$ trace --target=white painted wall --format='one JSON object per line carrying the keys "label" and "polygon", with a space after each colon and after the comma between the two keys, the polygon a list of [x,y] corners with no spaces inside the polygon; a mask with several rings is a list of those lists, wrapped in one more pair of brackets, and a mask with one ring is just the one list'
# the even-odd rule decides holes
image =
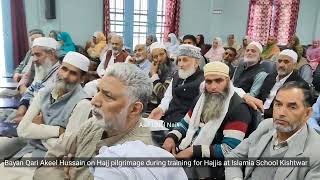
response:
{"label": "white painted wall", "polygon": [[[196,35],[200,33],[204,34],[207,43],[211,43],[213,37],[219,36],[225,41],[228,34],[234,33],[238,41],[241,42],[241,38],[246,34],[247,21],[249,0],[182,0],[181,6],[180,35],[191,34]],[[35,28],[40,28],[44,30],[46,34],[52,29],[69,32],[76,43],[83,45],[91,36],[94,31],[102,30],[103,26],[103,0],[56,0],[56,13],[57,19],[53,20],[46,20],[44,14],[44,0],[25,0],[25,4],[27,19],[27,26],[28,30]],[[316,37],[320,38],[320,0],[301,0],[297,29],[297,33],[302,43],[307,44]],[[223,14],[212,14],[213,9],[221,9]]]}
{"label": "white painted wall", "polygon": [[56,30],[69,32],[72,38],[76,44],[84,45],[87,40],[92,36],[93,32],[103,30],[103,0],[56,0],[56,19],[52,20],[47,20],[45,17],[45,1],[41,0],[25,0],[25,5],[27,21],[27,29],[30,30],[36,28],[42,29],[47,35],[52,30]]}

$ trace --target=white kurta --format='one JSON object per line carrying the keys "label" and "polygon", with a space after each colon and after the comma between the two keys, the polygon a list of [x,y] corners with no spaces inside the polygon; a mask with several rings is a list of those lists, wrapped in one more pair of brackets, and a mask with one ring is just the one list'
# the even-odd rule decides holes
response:
{"label": "white kurta", "polygon": [[[94,177],[94,179],[105,180],[113,179],[122,180],[166,180],[170,179],[181,180],[186,180],[188,179],[182,167],[120,167],[122,168],[114,167],[96,167],[94,168],[90,167],[90,170]],[[95,157],[122,158],[136,157],[157,158],[161,157],[164,158],[173,158],[173,155],[165,150],[155,146],[150,145],[146,145],[140,141],[130,141],[125,143],[110,147],[104,146],[99,150],[99,154]]]}

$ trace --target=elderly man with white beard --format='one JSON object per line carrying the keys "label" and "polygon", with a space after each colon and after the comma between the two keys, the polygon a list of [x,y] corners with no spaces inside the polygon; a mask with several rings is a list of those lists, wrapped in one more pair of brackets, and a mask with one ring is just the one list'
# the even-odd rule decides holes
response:
{"label": "elderly man with white beard", "polygon": [[[14,121],[17,125],[21,121],[27,110],[31,101],[36,93],[43,87],[53,83],[55,79],[60,64],[56,56],[56,49],[58,45],[57,41],[51,38],[43,37],[39,37],[34,40],[32,45],[31,52],[33,56],[33,60],[35,64],[35,78],[32,84],[28,88],[22,97],[17,111],[12,113],[11,117],[15,117],[12,119],[8,118],[7,121]],[[7,158],[13,155],[18,151],[25,145],[25,141],[21,138],[12,137],[10,138],[4,137],[0,137],[0,159]]]}
{"label": "elderly man with white beard", "polygon": [[[94,106],[92,112],[93,116],[83,124],[78,132],[70,135],[65,135],[58,144],[47,152],[46,157],[59,158],[66,156],[80,158],[90,158],[96,155],[102,146],[112,146],[130,141],[139,140],[148,145],[152,144],[151,133],[149,127],[141,126],[142,120],[142,115],[152,91],[152,83],[147,74],[134,65],[127,63],[117,63],[106,70],[104,77],[99,82],[99,90],[90,103]],[[33,176],[35,180],[45,179],[50,180],[63,179],[67,178],[72,179],[83,180],[94,179],[87,166],[81,166],[79,167],[71,167],[67,168],[59,167],[40,167]]]}
{"label": "elderly man with white beard", "polygon": [[[123,49],[123,39],[121,36],[117,35],[112,35],[110,42],[111,40],[112,49],[111,49],[107,51],[102,55],[102,59],[100,59],[101,61],[96,71],[92,72],[93,71],[88,72],[91,74],[96,74],[101,78],[103,77],[106,70],[109,67],[116,63],[121,63],[128,62],[131,58],[131,56],[124,50]],[[85,92],[92,97],[97,93],[98,82],[99,78],[98,80],[94,80],[87,83],[84,88]]]}
{"label": "elderly man with white beard", "polygon": [[[229,76],[229,67],[225,64],[221,62],[212,62],[204,65],[204,76],[205,80],[204,84],[201,84],[201,93],[199,98],[194,107],[190,109],[183,119],[180,122],[168,135],[163,145],[163,148],[175,155],[176,158],[187,159],[195,158],[224,159],[224,156],[234,148],[248,135],[252,119],[249,108],[241,98],[234,92],[234,88]],[[224,179],[224,171],[223,167],[217,167],[208,172],[202,172],[197,174],[198,168],[187,171],[188,178],[194,179],[195,178],[211,178]]]}
{"label": "elderly man with white beard", "polygon": [[131,63],[136,65],[142,70],[147,73],[149,73],[151,68],[151,63],[147,58],[147,49],[145,45],[143,44],[137,44],[135,47],[134,53],[134,57],[133,57],[129,59],[129,63]]}
{"label": "elderly man with white beard", "polygon": [[201,49],[195,46],[187,44],[184,44],[179,47],[177,60],[178,64],[178,71],[173,77],[173,79],[169,85],[162,100],[160,105],[151,112],[148,118],[156,119],[160,119],[162,118],[165,122],[167,128],[172,129],[176,123],[178,123],[185,115],[192,106],[196,98],[199,94],[199,87],[201,83],[204,79],[203,75],[203,71],[199,67],[199,61],[202,57],[201,53]]}
{"label": "elderly man with white beard", "polygon": [[[61,66],[58,71],[57,80],[52,84],[45,87],[40,90],[33,100],[28,110],[17,128],[18,136],[29,140],[26,146],[13,156],[12,159],[15,160],[25,157],[44,157],[47,150],[56,144],[57,138],[69,128],[69,131],[76,130],[77,127],[67,127],[69,121],[81,122],[81,118],[87,119],[89,112],[84,109],[90,108],[88,106],[81,108],[79,107],[84,105],[79,103],[83,99],[89,97],[83,90],[80,84],[83,77],[88,70],[90,62],[88,58],[76,52],[68,52],[64,58]],[[9,179],[32,178],[35,168],[5,168],[0,168],[0,175]],[[82,114],[84,110],[87,114]]]}
{"label": "elderly man with white beard", "polygon": [[115,63],[124,62],[128,61],[130,58],[129,54],[124,50],[123,49],[123,39],[121,36],[117,35],[113,35],[111,38],[111,40],[112,50],[108,50],[102,57],[101,62],[98,67],[97,70],[97,74],[102,78],[107,68]]}
{"label": "elderly man with white beard", "polygon": [[35,75],[34,79],[32,83],[27,90],[23,95],[20,101],[19,108],[18,108],[15,121],[19,123],[27,110],[35,94],[42,88],[49,84],[54,83],[58,70],[60,66],[60,63],[57,58],[56,54],[56,50],[58,46],[57,41],[52,38],[44,37],[40,37],[35,39],[33,43],[31,51],[32,51],[33,60],[35,68]]}
{"label": "elderly man with white beard", "polygon": [[252,96],[256,97],[259,93],[264,80],[267,76],[268,75],[260,64],[260,56],[263,50],[262,45],[258,42],[254,42],[253,40],[246,48],[243,61],[239,65],[236,69],[233,76],[232,80],[235,87],[241,88],[247,93]]}

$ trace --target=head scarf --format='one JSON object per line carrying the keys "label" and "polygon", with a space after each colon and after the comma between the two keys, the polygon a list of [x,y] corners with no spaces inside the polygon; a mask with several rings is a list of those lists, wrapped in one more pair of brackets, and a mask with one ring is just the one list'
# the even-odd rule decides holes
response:
{"label": "head scarf", "polygon": [[101,32],[95,32],[94,36],[95,35],[94,37],[96,37],[96,39],[97,43],[96,41],[97,44],[102,41],[106,41],[106,39],[105,35]]}
{"label": "head scarf", "polygon": [[223,43],[221,38],[219,37],[217,37],[212,40],[214,41],[218,41],[218,47],[216,48],[213,47],[213,43],[212,46],[210,49],[204,56],[210,60],[211,62],[214,61],[222,61],[223,59],[223,54],[225,51],[223,47]]}
{"label": "head scarf", "polygon": [[60,49],[61,49],[66,53],[68,53],[70,51],[75,51],[75,46],[70,36],[67,32],[60,32],[57,37],[58,41],[62,41],[61,40],[64,42]]}
{"label": "head scarf", "polygon": [[307,54],[307,59],[309,60],[309,64],[311,65],[313,71],[315,71],[315,70],[320,62],[320,40],[316,40],[318,43],[319,44],[318,47],[315,48],[311,46],[307,49],[306,56]]}
{"label": "head scarf", "polygon": [[269,59],[274,55],[278,55],[275,53],[279,53],[275,51],[278,51],[279,49],[277,46],[277,41],[275,41],[271,44],[267,44],[261,55],[261,58],[264,59]]}
{"label": "head scarf", "polygon": [[173,33],[171,33],[167,36],[170,37],[170,42],[167,46],[167,50],[168,50],[170,54],[175,55],[177,54],[179,46],[179,42],[175,34]]}

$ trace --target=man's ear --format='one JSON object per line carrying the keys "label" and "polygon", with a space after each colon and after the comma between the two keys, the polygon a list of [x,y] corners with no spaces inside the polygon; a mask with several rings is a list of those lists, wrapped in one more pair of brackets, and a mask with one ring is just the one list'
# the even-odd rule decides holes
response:
{"label": "man's ear", "polygon": [[130,114],[136,116],[140,115],[143,111],[144,106],[142,102],[136,101],[138,102],[136,102],[131,106],[130,110]]}
{"label": "man's ear", "polygon": [[308,107],[306,111],[306,122],[312,115],[313,111],[312,107]]}

